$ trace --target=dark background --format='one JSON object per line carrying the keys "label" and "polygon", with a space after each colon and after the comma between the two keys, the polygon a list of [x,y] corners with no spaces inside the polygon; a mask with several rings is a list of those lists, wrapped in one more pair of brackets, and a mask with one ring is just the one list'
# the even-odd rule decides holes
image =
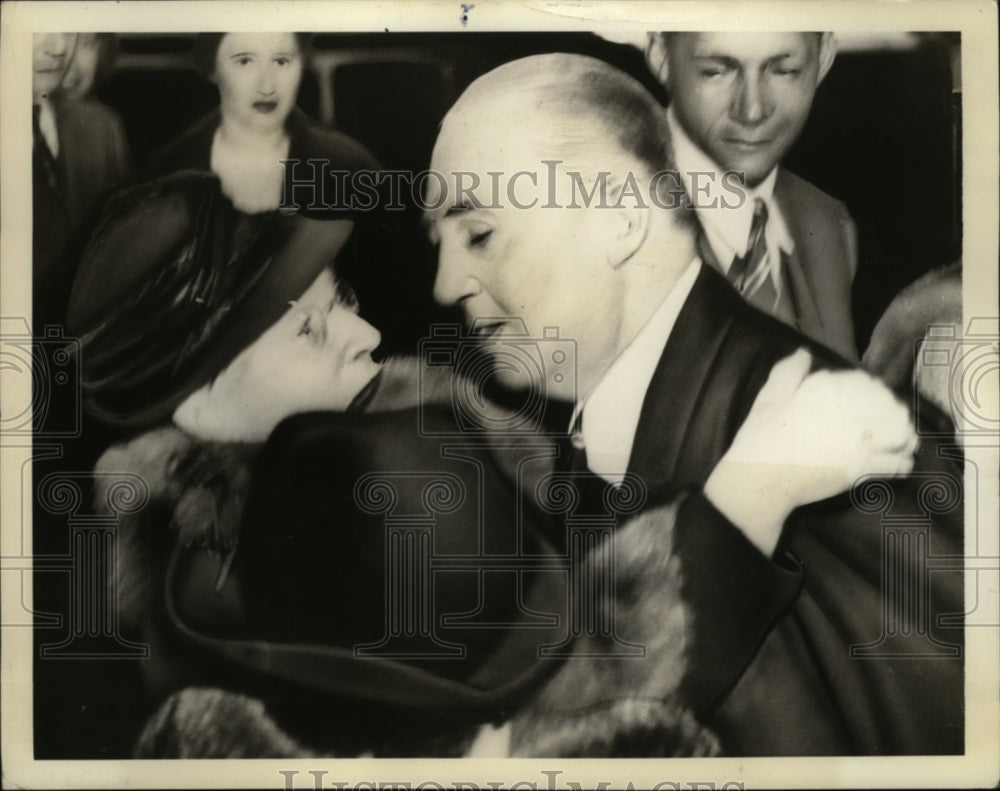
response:
{"label": "dark background", "polygon": [[[899,289],[925,272],[961,257],[961,98],[951,67],[958,53],[958,36],[921,36],[906,50],[842,51],[817,94],[810,120],[786,162],[789,168],[847,204],[859,228],[860,258],[854,293],[856,334],[862,351],[879,316]],[[498,64],[528,54],[563,51],[593,55],[617,65],[643,82],[663,103],[668,100],[636,49],[587,34],[335,34],[316,36],[312,69],[304,76],[299,105],[313,117],[337,127],[366,144],[387,168],[421,171],[427,166],[438,124],[449,106],[469,82]],[[135,730],[149,712],[128,690],[138,690],[138,660],[51,659],[35,661],[35,745],[37,758],[127,758]],[[97,88],[96,97],[121,113],[140,172],[152,154],[217,105],[217,90],[194,72],[191,36],[129,35],[119,40],[120,54],[109,78]],[[365,314],[382,332],[387,352],[414,352],[430,321],[458,321],[457,314],[437,308],[430,299],[436,257],[419,226],[415,206],[404,216],[402,259],[373,262],[352,274]],[[40,611],[64,615],[61,626],[37,629],[36,645],[65,639],[68,578],[62,574],[36,574],[35,601]],[[36,518],[35,556],[66,554],[69,549],[65,519],[46,532]],[[67,457],[35,462],[35,479],[68,463]],[[323,96],[323,73],[329,77],[333,100]]]}

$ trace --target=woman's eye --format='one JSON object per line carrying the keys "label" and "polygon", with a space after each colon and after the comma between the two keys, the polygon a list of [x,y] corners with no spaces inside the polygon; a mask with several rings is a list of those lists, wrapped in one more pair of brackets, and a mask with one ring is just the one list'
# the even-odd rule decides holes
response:
{"label": "woman's eye", "polygon": [[238,65],[244,66],[252,62],[252,58],[248,57],[241,57],[236,60]]}
{"label": "woman's eye", "polygon": [[302,322],[297,333],[298,337],[311,335],[312,331],[311,316],[306,316]]}
{"label": "woman's eye", "polygon": [[286,57],[279,57],[274,59],[274,62],[280,66],[284,66],[290,63],[290,59]]}

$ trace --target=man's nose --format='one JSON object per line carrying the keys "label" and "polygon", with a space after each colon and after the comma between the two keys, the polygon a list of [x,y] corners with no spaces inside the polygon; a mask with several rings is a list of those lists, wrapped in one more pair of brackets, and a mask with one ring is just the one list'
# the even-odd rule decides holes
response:
{"label": "man's nose", "polygon": [[435,300],[442,305],[454,305],[478,293],[478,283],[469,274],[466,260],[462,252],[452,249],[452,245],[442,242],[439,249],[438,266],[434,284],[433,293]]}
{"label": "man's nose", "polygon": [[773,109],[768,94],[767,87],[763,78],[758,75],[751,74],[743,78],[739,84],[732,104],[731,111],[734,118],[743,124],[752,125],[761,123],[769,117]]}

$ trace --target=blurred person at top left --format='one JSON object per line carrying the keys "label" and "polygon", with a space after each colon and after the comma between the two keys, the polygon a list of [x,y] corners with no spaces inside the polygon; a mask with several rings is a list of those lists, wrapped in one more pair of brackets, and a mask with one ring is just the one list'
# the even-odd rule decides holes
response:
{"label": "blurred person at top left", "polygon": [[[46,325],[62,324],[78,257],[96,220],[97,213],[110,193],[127,182],[130,170],[130,152],[122,120],[113,110],[74,91],[67,90],[67,79],[81,44],[87,47],[94,34],[38,33],[33,38],[33,156],[32,160],[33,200],[33,326],[40,335]],[[80,70],[87,71],[92,68],[81,61]]]}

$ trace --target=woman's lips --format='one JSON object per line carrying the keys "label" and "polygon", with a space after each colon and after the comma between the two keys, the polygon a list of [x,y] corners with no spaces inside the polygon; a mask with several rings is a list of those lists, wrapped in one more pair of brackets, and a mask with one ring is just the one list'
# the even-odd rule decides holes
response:
{"label": "woman's lips", "polygon": [[253,107],[256,111],[265,114],[273,113],[277,108],[278,104],[276,101],[258,101],[253,103]]}

